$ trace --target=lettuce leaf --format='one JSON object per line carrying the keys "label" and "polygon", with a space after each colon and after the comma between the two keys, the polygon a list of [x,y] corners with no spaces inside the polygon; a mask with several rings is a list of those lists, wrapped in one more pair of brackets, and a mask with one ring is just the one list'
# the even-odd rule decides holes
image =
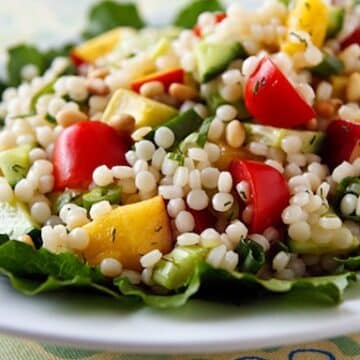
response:
{"label": "lettuce leaf", "polygon": [[349,272],[344,274],[322,277],[318,277],[306,278],[288,281],[275,279],[263,280],[251,274],[235,272],[231,273],[224,270],[216,269],[205,263],[201,263],[189,281],[188,285],[176,294],[164,295],[155,295],[143,287],[130,284],[128,280],[123,278],[115,280],[115,284],[123,295],[135,297],[142,301],[147,305],[159,308],[175,308],[184,305],[189,299],[195,295],[200,298],[225,302],[240,303],[249,300],[253,300],[255,296],[260,296],[274,294],[291,294],[299,297],[303,301],[306,297],[311,301],[318,301],[333,304],[339,303],[342,299],[343,292],[350,282],[356,280],[355,274]]}
{"label": "lettuce leaf", "polygon": [[85,39],[93,37],[117,27],[122,26],[132,27],[138,29],[143,28],[145,24],[138,12],[136,5],[129,3],[120,3],[110,0],[106,0],[94,5],[90,10],[88,17],[88,24],[83,32],[83,36]]}
{"label": "lettuce leaf", "polygon": [[27,295],[34,295],[46,291],[54,290],[66,287],[90,288],[116,297],[120,295],[112,289],[112,284],[100,272],[97,268],[92,268],[86,264],[78,257],[71,253],[53,254],[43,248],[36,250],[30,246],[21,242],[12,240],[7,240],[6,237],[1,237],[0,256],[0,272],[8,277],[13,287],[19,291]]}
{"label": "lettuce leaf", "polygon": [[356,255],[358,256],[352,256],[345,259],[340,259],[338,258],[335,260],[341,264],[343,268],[353,271],[359,271],[360,269],[360,255]]}
{"label": "lettuce leaf", "polygon": [[174,25],[180,27],[187,28],[191,28],[196,25],[198,16],[204,12],[211,12],[224,11],[223,7],[218,0],[196,0],[190,2],[187,6],[182,9],[176,17],[174,21]]}

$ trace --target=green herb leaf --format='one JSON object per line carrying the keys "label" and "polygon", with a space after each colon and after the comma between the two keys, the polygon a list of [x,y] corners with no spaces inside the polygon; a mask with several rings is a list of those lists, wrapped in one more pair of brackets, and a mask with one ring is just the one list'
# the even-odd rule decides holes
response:
{"label": "green herb leaf", "polygon": [[197,139],[197,143],[200,147],[204,147],[208,137],[208,134],[211,123],[212,122],[214,118],[212,117],[207,117],[203,122],[199,130]]}
{"label": "green herb leaf", "polygon": [[265,254],[262,246],[255,242],[249,239],[242,239],[239,243],[235,251],[239,254],[239,261],[238,270],[244,272],[257,273],[261,267],[265,264]]}
{"label": "green herb leaf", "polygon": [[211,12],[224,11],[224,9],[218,0],[197,0],[191,1],[188,5],[181,9],[179,13],[176,17],[174,21],[174,25],[185,28],[192,28],[197,22],[198,17],[201,13],[206,12]]}
{"label": "green herb leaf", "polygon": [[138,29],[144,27],[144,22],[140,16],[137,8],[134,4],[128,3],[120,3],[110,0],[106,0],[94,5],[91,9],[90,8],[88,23],[83,33],[84,38],[91,38],[117,27],[124,26],[132,27]]}
{"label": "green herb leaf", "polygon": [[56,124],[57,122],[55,117],[48,113],[45,116],[46,121],[50,123],[51,124]]}

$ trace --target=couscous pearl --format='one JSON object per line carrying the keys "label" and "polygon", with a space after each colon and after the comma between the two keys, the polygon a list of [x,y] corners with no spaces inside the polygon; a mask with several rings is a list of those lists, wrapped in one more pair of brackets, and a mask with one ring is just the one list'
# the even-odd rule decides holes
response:
{"label": "couscous pearl", "polygon": [[152,269],[150,268],[146,268],[142,271],[141,276],[141,281],[145,284],[149,286],[152,286],[153,284],[152,275]]}
{"label": "couscous pearl", "polygon": [[155,131],[154,140],[157,146],[161,147],[165,149],[169,148],[174,144],[175,140],[175,136],[172,130],[167,127],[160,127]]}
{"label": "couscous pearl", "polygon": [[271,227],[266,228],[263,233],[264,237],[271,243],[274,242],[280,238],[280,234],[278,230],[274,227],[271,226]]}
{"label": "couscous pearl", "polygon": [[260,245],[265,250],[263,251],[268,251],[270,247],[269,241],[262,235],[260,234],[251,234],[250,236],[249,234],[249,239],[250,239]]}
{"label": "couscous pearl", "polygon": [[179,212],[177,216],[176,215],[175,223],[177,230],[181,233],[192,232],[195,226],[195,222],[194,218],[190,212],[184,210]]}
{"label": "couscous pearl", "polygon": [[226,127],[225,137],[228,144],[233,148],[237,148],[241,147],[244,143],[245,141],[246,135],[244,127],[240,121],[238,120],[232,120]]}
{"label": "couscous pearl", "polygon": [[71,230],[77,227],[80,227],[88,223],[89,221],[89,220],[85,214],[82,214],[79,212],[75,213],[71,213],[67,218],[66,225],[69,230]]}
{"label": "couscous pearl", "polygon": [[266,164],[272,167],[281,173],[285,172],[284,171],[284,169],[281,163],[275,160],[269,159],[265,161],[265,165]]}
{"label": "couscous pearl", "polygon": [[163,162],[161,167],[161,171],[164,175],[173,176],[178,166],[178,163],[175,161],[166,157]]}
{"label": "couscous pearl", "polygon": [[307,222],[303,221],[300,221],[296,223],[293,223],[289,226],[288,231],[290,238],[296,241],[303,242],[309,240],[311,236],[311,230],[310,226]]}
{"label": "couscous pearl", "polygon": [[140,171],[136,176],[135,180],[135,184],[138,189],[143,192],[149,192],[153,191],[156,187],[156,180],[154,176],[151,172],[147,171]]}
{"label": "couscous pearl", "polygon": [[220,172],[217,168],[213,167],[208,167],[201,170],[201,182],[204,188],[209,189],[215,189],[217,186],[218,180],[220,173]]}
{"label": "couscous pearl", "polygon": [[250,197],[250,186],[248,182],[244,180],[241,180],[236,186],[236,190],[240,197],[242,201],[247,202],[249,201]]}
{"label": "couscous pearl", "polygon": [[209,162],[212,163],[216,162],[220,157],[221,153],[221,151],[218,145],[211,143],[207,142],[204,147],[204,150],[207,152],[208,156]]}
{"label": "couscous pearl", "polygon": [[342,226],[342,222],[340,219],[340,218],[333,216],[324,216],[319,219],[319,224],[323,229],[330,230],[334,230],[339,228]]}
{"label": "couscous pearl", "polygon": [[249,151],[254,154],[257,155],[262,156],[266,156],[268,152],[268,147],[264,144],[255,142],[251,142],[249,145]]}
{"label": "couscous pearl", "polygon": [[298,192],[300,193],[296,193],[290,200],[290,204],[295,205],[297,205],[301,207],[304,206],[309,203],[310,199],[309,193],[307,192]]}
{"label": "couscous pearl", "polygon": [[31,207],[31,215],[34,220],[39,223],[45,223],[45,222],[51,215],[51,211],[49,205],[45,202],[35,202]]}
{"label": "couscous pearl", "polygon": [[151,160],[153,155],[155,151],[155,146],[151,141],[147,140],[142,140],[136,143],[135,144],[135,152],[138,159],[141,159],[147,161]]}
{"label": "couscous pearl", "polygon": [[46,153],[43,149],[39,148],[33,148],[29,153],[29,159],[31,163],[33,163],[37,160],[44,159],[46,159],[47,156]]}
{"label": "couscous pearl", "polygon": [[200,240],[201,246],[208,248],[210,248],[218,246],[221,242],[220,235],[215,229],[209,228],[204,230],[203,230],[200,235],[201,239]]}
{"label": "couscous pearl", "polygon": [[224,132],[225,128],[225,126],[223,122],[219,119],[215,118],[211,123],[209,128],[208,135],[208,139],[211,141],[216,141],[220,139]]}
{"label": "couscous pearl", "polygon": [[48,126],[40,126],[42,127],[37,127],[35,131],[37,140],[41,146],[46,147],[52,143],[54,139],[52,129]]}
{"label": "couscous pearl", "polygon": [[161,258],[162,257],[162,253],[157,249],[155,249],[142,256],[140,259],[140,264],[141,262],[142,267],[147,268],[153,268],[156,264]]}
{"label": "couscous pearl", "polygon": [[168,202],[167,207],[167,211],[170,217],[175,218],[179,213],[181,211],[185,210],[186,207],[185,204],[184,200],[181,198],[175,198],[177,199],[172,199]]}
{"label": "couscous pearl", "polygon": [[230,193],[232,189],[233,183],[232,177],[230,173],[231,172],[223,171],[222,171],[219,176],[217,185],[218,187],[219,192]]}
{"label": "couscous pearl", "polygon": [[288,154],[295,154],[299,153],[302,147],[302,140],[299,136],[295,135],[287,135],[289,136],[285,136],[281,141],[281,146],[282,150]]}
{"label": "couscous pearl", "polygon": [[89,213],[92,220],[95,220],[111,212],[112,208],[110,203],[108,201],[104,200],[105,201],[101,201],[92,205]]}
{"label": "couscous pearl", "polygon": [[147,171],[148,169],[148,165],[147,161],[143,160],[144,159],[139,159],[138,161],[137,159],[133,167],[133,169],[134,173],[136,174],[143,171]]}
{"label": "couscous pearl", "polygon": [[126,194],[133,194],[137,191],[134,179],[132,178],[128,178],[126,179],[120,180],[119,184],[121,187],[123,193]]}
{"label": "couscous pearl", "polygon": [[122,271],[122,265],[117,259],[111,258],[106,258],[101,261],[100,266],[100,270],[103,275],[112,278],[116,277],[120,275]]}
{"label": "couscous pearl", "polygon": [[68,238],[68,243],[70,248],[77,250],[85,250],[89,244],[89,236],[87,232],[82,228],[75,228],[69,233]]}
{"label": "couscous pearl", "polygon": [[310,196],[310,198],[309,202],[305,205],[303,206],[304,210],[308,212],[312,212],[316,211],[320,208],[322,204],[322,200],[320,196],[316,195],[312,195],[314,196]]}
{"label": "couscous pearl", "polygon": [[353,236],[349,229],[345,228],[347,227],[343,227],[333,231],[333,241],[338,248],[342,249],[346,249],[350,247],[353,242]]}
{"label": "couscous pearl", "polygon": [[303,167],[306,166],[307,160],[305,155],[303,154],[298,153],[294,153],[292,154],[288,154],[287,158],[287,162],[289,163],[293,163],[299,166],[299,167]]}
{"label": "couscous pearl", "polygon": [[316,175],[321,179],[324,179],[328,174],[328,170],[327,166],[320,164],[316,162],[313,162],[308,165],[308,171]]}
{"label": "couscous pearl", "polygon": [[240,221],[236,220],[227,226],[225,231],[226,233],[234,244],[237,244],[240,240],[245,239],[248,233],[247,227]]}
{"label": "couscous pearl", "polygon": [[86,209],[80,207],[74,204],[68,203],[70,204],[65,204],[65,205],[61,207],[59,214],[60,219],[64,222],[66,223],[67,221],[68,216],[76,212],[86,215]]}
{"label": "couscous pearl", "polygon": [[7,182],[8,181],[1,181],[0,184],[0,202],[10,202],[13,197],[13,191],[11,187]]}
{"label": "couscous pearl", "polygon": [[55,183],[54,176],[50,175],[43,175],[45,176],[41,176],[38,181],[38,188],[39,192],[43,194],[48,193],[52,191],[54,187],[54,181]]}
{"label": "couscous pearl", "polygon": [[129,150],[129,151],[125,153],[125,158],[128,163],[132,166],[134,165],[137,159],[137,157],[135,151],[131,150]]}
{"label": "couscous pearl", "polygon": [[272,264],[272,266],[274,270],[279,272],[285,269],[289,263],[290,259],[290,255],[284,252],[285,251],[280,251],[274,258]]}
{"label": "couscous pearl", "polygon": [[32,198],[34,195],[34,189],[32,185],[28,180],[24,179],[21,179],[16,185],[14,191],[16,198],[21,201],[25,202],[29,202]]}
{"label": "couscous pearl", "polygon": [[198,234],[188,232],[190,233],[184,233],[178,236],[177,239],[177,244],[180,246],[190,246],[198,244],[200,241],[200,237]]}
{"label": "couscous pearl", "polygon": [[220,267],[230,272],[234,271],[236,268],[238,264],[239,260],[239,255],[235,252],[231,250],[229,251],[227,251],[223,259]]}
{"label": "couscous pearl", "polygon": [[243,77],[240,71],[241,70],[235,69],[230,69],[232,70],[228,70],[222,74],[222,79],[225,84],[228,85],[236,83],[240,83],[243,81]]}
{"label": "couscous pearl", "polygon": [[158,189],[159,195],[160,195],[165,199],[172,199],[179,198],[183,197],[183,190],[181,187],[173,185],[160,185]]}
{"label": "couscous pearl", "polygon": [[220,235],[221,243],[225,246],[227,250],[233,250],[235,246],[234,245],[227,234],[223,233]]}
{"label": "couscous pearl", "polygon": [[138,272],[130,270],[124,270],[121,275],[123,276],[121,277],[127,278],[131,284],[136,285],[140,284],[141,282],[141,276]]}
{"label": "couscous pearl", "polygon": [[193,190],[192,190],[187,194],[186,201],[188,205],[191,209],[197,210],[199,211],[204,209],[207,208],[207,207],[209,203],[209,199],[205,191],[200,189],[195,189]]}
{"label": "couscous pearl", "polygon": [[151,165],[155,167],[155,168],[160,169],[162,165],[164,159],[166,155],[166,151],[162,148],[160,146],[154,153],[152,157]]}
{"label": "couscous pearl", "polygon": [[283,210],[282,215],[282,219],[285,224],[291,224],[297,222],[301,219],[303,211],[302,210],[300,206],[295,205],[291,205],[289,206]]}
{"label": "couscous pearl", "polygon": [[355,170],[353,166],[349,163],[345,161],[344,162],[335,168],[332,174],[332,177],[335,182],[340,183],[345,177],[354,176],[355,176]]}
{"label": "couscous pearl", "polygon": [[201,179],[201,174],[199,170],[197,169],[193,169],[195,170],[191,170],[189,174],[189,185],[191,189],[200,189],[201,187],[202,182]]}
{"label": "couscous pearl", "polygon": [[222,105],[217,108],[216,113],[216,117],[223,121],[223,122],[227,122],[232,120],[236,117],[237,113],[237,111],[235,107],[231,105],[229,105],[225,104],[227,105]]}
{"label": "couscous pearl", "polygon": [[225,212],[231,208],[234,202],[234,199],[232,195],[228,193],[220,192],[214,195],[212,199],[212,205],[214,209],[215,210],[221,212]]}
{"label": "couscous pearl", "polygon": [[226,249],[225,245],[219,245],[211,250],[207,256],[206,262],[207,261],[212,267],[216,268],[219,268],[223,260],[226,253]]}
{"label": "couscous pearl", "polygon": [[357,205],[355,211],[356,216],[360,216],[360,198],[358,198]]}
{"label": "couscous pearl", "polygon": [[113,176],[112,172],[106,165],[102,165],[102,166],[97,167],[94,171],[92,176],[93,178],[94,183],[99,186],[106,186],[112,183],[113,181]]}
{"label": "couscous pearl", "polygon": [[177,168],[174,175],[174,185],[178,186],[183,187],[188,183],[189,171],[187,167],[181,166]]}
{"label": "couscous pearl", "polygon": [[188,151],[188,156],[192,159],[196,161],[208,161],[208,156],[206,151],[202,149],[198,148],[190,148]]}
{"label": "couscous pearl", "polygon": [[135,177],[135,174],[134,169],[128,166],[113,166],[111,170],[114,177],[118,179],[124,179],[131,178]]}
{"label": "couscous pearl", "polygon": [[294,163],[289,163],[285,168],[285,175],[287,178],[291,178],[295,176],[301,175],[302,173],[302,171],[298,165]]}

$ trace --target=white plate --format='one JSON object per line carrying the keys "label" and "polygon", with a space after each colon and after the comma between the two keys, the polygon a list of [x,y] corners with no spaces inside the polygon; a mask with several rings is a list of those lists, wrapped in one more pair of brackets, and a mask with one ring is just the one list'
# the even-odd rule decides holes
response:
{"label": "white plate", "polygon": [[193,300],[186,306],[177,310],[163,311],[142,307],[126,308],[117,301],[92,294],[83,294],[76,292],[53,293],[30,297],[24,296],[11,289],[6,279],[0,278],[0,331],[39,340],[61,343],[80,347],[137,353],[183,353],[236,351],[312,341],[358,331],[360,330],[360,286],[354,286],[347,291],[345,301],[337,307],[306,304],[300,307],[282,299],[263,299],[251,304],[235,306]]}

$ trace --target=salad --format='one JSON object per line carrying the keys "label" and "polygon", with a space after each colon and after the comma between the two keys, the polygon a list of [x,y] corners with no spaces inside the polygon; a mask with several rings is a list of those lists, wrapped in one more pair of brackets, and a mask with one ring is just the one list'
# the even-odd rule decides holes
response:
{"label": "salad", "polygon": [[247,10],[238,3],[224,9],[217,0],[196,0],[180,11],[171,27],[148,28],[134,5],[105,1],[95,4],[89,14],[89,22],[79,42],[43,52],[29,44],[18,45],[8,50],[7,79],[2,83],[0,152],[0,272],[8,277],[13,287],[27,295],[68,287],[83,289],[162,308],[182,306],[192,297],[239,303],[257,296],[293,294],[299,299],[335,303],[339,302],[346,287],[356,280],[356,271],[360,269],[360,8],[358,0],[328,3],[323,0],[267,0],[258,10]]}

